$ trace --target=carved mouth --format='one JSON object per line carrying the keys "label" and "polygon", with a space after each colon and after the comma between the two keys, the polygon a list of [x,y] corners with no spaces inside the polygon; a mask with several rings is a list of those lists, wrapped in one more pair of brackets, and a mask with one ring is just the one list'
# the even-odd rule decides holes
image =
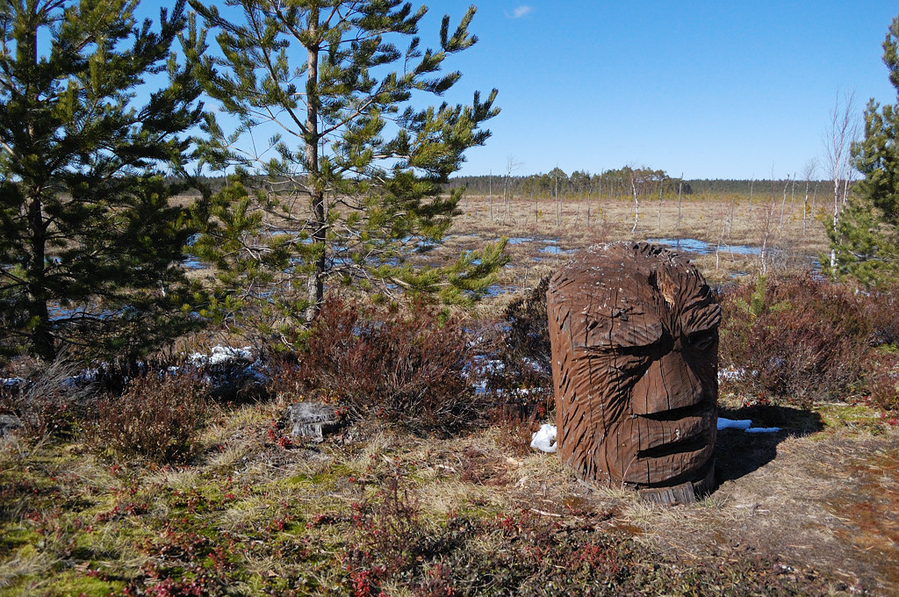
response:
{"label": "carved mouth", "polygon": [[699,404],[669,411],[638,416],[631,420],[631,429],[637,432],[638,447],[631,455],[632,460],[622,475],[623,481],[644,487],[663,486],[682,478],[690,479],[708,462],[714,451],[715,442],[714,438],[715,410],[706,400]]}
{"label": "carved mouth", "polygon": [[[647,488],[666,486],[689,480],[695,480],[699,472],[713,461],[714,443],[694,440],[668,444],[638,453],[634,461],[622,477],[624,482]],[[677,466],[672,467],[672,461],[677,461]],[[671,471],[677,471],[673,476]]]}
{"label": "carved mouth", "polygon": [[636,454],[638,459],[652,459],[661,458],[675,454],[691,452],[697,452],[706,448],[709,444],[708,437],[697,433],[697,437],[687,438],[680,441],[664,444],[640,451]]}
{"label": "carved mouth", "polygon": [[707,400],[701,399],[698,404],[671,410],[635,416],[636,428],[664,429],[665,433],[654,437],[651,441],[640,446],[637,452],[637,458],[655,458],[683,452],[689,452],[701,449],[708,445],[714,425],[714,409],[710,408]]}

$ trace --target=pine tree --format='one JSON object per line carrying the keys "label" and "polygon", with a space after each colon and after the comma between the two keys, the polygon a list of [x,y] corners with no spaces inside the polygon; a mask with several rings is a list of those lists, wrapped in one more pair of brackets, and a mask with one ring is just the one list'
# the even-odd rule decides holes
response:
{"label": "pine tree", "polygon": [[[834,266],[825,268],[833,276],[840,279],[852,279],[865,286],[875,288],[899,282],[899,53],[899,17],[893,20],[884,44],[883,60],[889,70],[890,81],[897,91],[897,104],[881,106],[872,99],[867,106],[864,119],[864,139],[852,146],[854,165],[865,178],[856,184],[836,225],[826,222],[827,232],[830,239]],[[829,257],[822,256],[822,264]]]}
{"label": "pine tree", "polygon": [[[170,14],[162,9],[157,31],[149,20],[139,24],[134,17],[137,0],[0,0],[0,24],[4,33],[0,50],[0,344],[8,352],[27,351],[45,360],[53,359],[64,345],[75,344],[82,356],[98,351],[129,357],[158,344],[187,322],[176,299],[184,284],[180,263],[189,231],[185,210],[170,206],[169,198],[180,188],[166,181],[181,170],[191,148],[183,133],[201,121],[200,91],[188,67],[177,64],[170,48],[185,26],[184,1],[177,2]],[[156,83],[167,76],[167,82],[156,88]]]}
{"label": "pine tree", "polygon": [[[407,257],[428,250],[440,242],[458,211],[461,190],[442,197],[442,185],[460,168],[467,148],[483,144],[490,134],[480,125],[499,112],[493,105],[496,89],[482,102],[477,92],[471,105],[423,106],[423,97],[444,95],[460,78],[460,73],[438,74],[446,57],[470,47],[477,39],[467,31],[475,11],[472,6],[454,31],[443,17],[439,50],[423,49],[416,31],[426,11],[395,0],[299,0],[287,3],[274,0],[227,0],[225,10],[193,0],[191,4],[216,34],[220,53],[197,53],[203,87],[239,125],[226,134],[225,127],[211,118],[207,125],[213,139],[207,157],[215,167],[238,166],[232,185],[214,198],[213,224],[196,246],[203,256],[217,263],[229,309],[261,303],[283,332],[315,318],[327,287],[337,284],[352,285],[387,296],[402,293],[438,294],[448,301],[463,301],[478,297],[495,279],[503,260],[504,241],[464,255],[450,267],[415,268]],[[259,144],[262,130],[275,131],[267,143]],[[406,41],[405,52],[394,45]]]}

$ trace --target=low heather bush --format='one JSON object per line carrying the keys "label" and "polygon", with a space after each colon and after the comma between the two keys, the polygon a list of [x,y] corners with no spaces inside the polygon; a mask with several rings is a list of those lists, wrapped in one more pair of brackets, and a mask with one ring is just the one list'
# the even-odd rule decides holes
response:
{"label": "low heather bush", "polygon": [[355,595],[379,595],[381,582],[391,579],[405,579],[413,581],[422,574],[424,565],[455,549],[461,536],[454,528],[452,521],[446,525],[430,524],[423,516],[416,497],[407,487],[402,486],[397,476],[390,476],[385,479],[383,486],[372,499],[353,504],[353,533],[350,539],[345,561],[352,580]]}
{"label": "low heather bush", "polygon": [[98,451],[119,456],[144,458],[158,464],[183,462],[195,452],[197,434],[207,414],[208,400],[206,386],[195,377],[187,374],[172,375],[158,372],[149,372],[132,381],[121,396],[107,394],[95,401],[91,418],[86,424],[87,442]]}
{"label": "low heather bush", "polygon": [[894,352],[877,353],[871,361],[870,371],[866,378],[866,388],[872,405],[885,411],[899,412],[899,355]]}
{"label": "low heather bush", "polygon": [[437,310],[420,303],[413,304],[407,312],[399,309],[377,309],[370,305],[329,297],[311,328],[303,350],[298,354],[295,373],[284,376],[280,389],[303,393],[322,393],[362,414],[374,414],[419,432],[455,433],[476,421],[481,412],[468,375],[470,351],[461,322],[454,319],[442,321]]}
{"label": "low heather bush", "polygon": [[876,292],[861,295],[864,313],[871,326],[871,332],[869,343],[874,346],[893,345],[899,345],[899,296],[894,292]]}
{"label": "low heather bush", "polygon": [[93,391],[93,385],[79,378],[80,368],[64,355],[51,362],[45,363],[27,358],[18,359],[15,367],[9,367],[9,373],[15,376],[9,383],[0,388],[0,414],[12,415],[19,427],[18,435],[37,441],[71,433],[82,409]]}
{"label": "low heather bush", "polygon": [[722,293],[721,302],[724,316],[721,329],[720,365],[736,373],[723,379],[722,389],[753,397],[773,398],[789,402],[805,403],[814,400],[831,400],[869,391],[865,384],[881,378],[882,363],[876,356],[880,345],[894,343],[899,337],[899,316],[888,310],[895,300],[892,296],[855,293],[841,285],[808,276],[796,279],[757,279],[754,285],[739,285]]}
{"label": "low heather bush", "polygon": [[496,418],[502,423],[527,422],[544,418],[553,407],[551,360],[551,350],[549,338],[546,297],[550,276],[545,276],[536,287],[524,295],[510,302],[504,310],[501,324],[502,328],[494,356],[501,366],[492,369],[487,377],[487,389],[498,393],[501,398]]}

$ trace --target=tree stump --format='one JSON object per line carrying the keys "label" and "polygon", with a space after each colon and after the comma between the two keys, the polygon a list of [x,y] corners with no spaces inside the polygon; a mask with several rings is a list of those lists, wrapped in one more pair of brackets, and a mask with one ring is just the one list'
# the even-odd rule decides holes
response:
{"label": "tree stump", "polygon": [[551,279],[547,295],[554,387],[557,413],[558,451],[563,462],[574,469],[577,476],[587,482],[628,486],[639,490],[644,499],[657,502],[689,502],[712,490],[717,416],[717,358],[720,309],[703,277],[689,261],[666,249],[646,243],[626,242],[596,245],[580,253]]}
{"label": "tree stump", "polygon": [[326,434],[336,431],[340,425],[340,420],[335,406],[314,402],[300,402],[288,406],[287,417],[291,425],[291,435],[295,437],[305,437],[317,442],[322,442]]}

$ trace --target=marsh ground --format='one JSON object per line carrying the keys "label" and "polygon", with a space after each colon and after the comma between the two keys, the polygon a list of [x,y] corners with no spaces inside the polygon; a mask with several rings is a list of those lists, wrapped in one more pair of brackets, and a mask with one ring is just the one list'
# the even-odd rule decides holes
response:
{"label": "marsh ground", "polygon": [[[275,401],[216,408],[199,437],[197,456],[181,467],[163,467],[102,457],[76,435],[42,441],[7,439],[0,447],[0,595],[348,595],[587,594],[759,595],[899,594],[899,427],[894,419],[855,399],[800,408],[753,404],[743,396],[721,395],[722,416],[782,428],[779,433],[749,434],[729,429],[719,432],[716,457],[719,488],[695,504],[670,507],[643,504],[629,491],[580,484],[553,456],[529,450],[530,425],[497,424],[450,439],[422,438],[377,421],[359,421],[319,444],[292,443],[278,426],[286,404]],[[678,202],[663,201],[660,227],[656,203],[644,203],[635,233],[633,204],[623,200],[591,205],[589,222],[586,203],[515,200],[506,205],[477,197],[466,199],[446,246],[424,258],[443,259],[503,235],[512,239],[498,294],[478,309],[496,312],[513,290],[530,287],[565,260],[569,252],[596,242],[624,239],[695,239],[714,248],[707,254],[688,254],[714,284],[747,274],[808,269],[826,245],[820,223],[799,205],[783,202],[731,197],[695,199]]]}
{"label": "marsh ground", "polygon": [[796,413],[774,407],[726,408],[725,414],[783,426],[782,433],[749,435],[741,431],[721,431],[716,460],[721,485],[708,497],[692,505],[658,506],[641,503],[631,491],[584,486],[562,467],[555,456],[529,451],[524,429],[497,426],[453,439],[424,439],[369,422],[356,425],[320,444],[289,444],[270,432],[283,407],[269,402],[220,411],[202,434],[202,453],[188,466],[157,469],[138,462],[113,462],[96,457],[79,442],[52,442],[38,446],[9,443],[0,451],[0,595],[222,595],[226,594],[427,595],[427,586],[454,595],[583,593],[708,595],[853,594],[891,595],[899,592],[895,563],[899,555],[899,432],[864,406],[830,405]]}

